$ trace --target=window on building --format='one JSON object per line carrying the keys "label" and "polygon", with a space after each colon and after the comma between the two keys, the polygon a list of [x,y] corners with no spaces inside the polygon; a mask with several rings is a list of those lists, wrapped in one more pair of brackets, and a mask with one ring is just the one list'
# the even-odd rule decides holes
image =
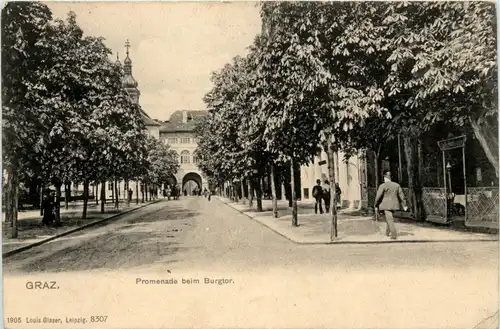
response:
{"label": "window on building", "polygon": [[195,154],[193,157],[193,162],[194,164],[198,164],[199,162],[199,160],[197,156]]}
{"label": "window on building", "polygon": [[188,164],[190,161],[190,155],[188,151],[182,151],[181,154],[181,164]]}
{"label": "window on building", "polygon": [[181,140],[181,144],[190,144],[190,137],[182,137]]}

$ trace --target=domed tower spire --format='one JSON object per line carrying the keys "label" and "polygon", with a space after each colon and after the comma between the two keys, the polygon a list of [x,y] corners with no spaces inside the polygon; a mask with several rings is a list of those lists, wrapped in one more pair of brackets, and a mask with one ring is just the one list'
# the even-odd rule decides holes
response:
{"label": "domed tower spire", "polygon": [[127,92],[134,102],[138,104],[139,102],[140,91],[139,91],[137,82],[132,75],[132,62],[129,56],[129,52],[130,44],[129,40],[127,39],[125,44],[126,50],[126,57],[124,60],[124,72],[125,74],[122,83],[123,87]]}
{"label": "domed tower spire", "polygon": [[121,63],[119,59],[119,54],[117,51],[117,58],[115,63],[118,65],[121,65]]}
{"label": "domed tower spire", "polygon": [[125,44],[126,52],[126,57],[124,61],[125,67],[125,73],[131,75],[132,75],[132,62],[129,56],[129,52],[130,44],[129,40],[127,39]]}

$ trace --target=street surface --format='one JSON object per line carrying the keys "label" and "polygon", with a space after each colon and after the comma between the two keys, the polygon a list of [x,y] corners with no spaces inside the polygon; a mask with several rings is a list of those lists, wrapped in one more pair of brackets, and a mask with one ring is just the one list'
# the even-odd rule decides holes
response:
{"label": "street surface", "polygon": [[[498,310],[498,242],[411,243],[368,245],[298,245],[293,243],[214,198],[211,202],[202,197],[184,197],[175,201],[162,201],[128,214],[116,221],[67,236],[8,258],[3,261],[5,280],[13,280],[5,288],[7,313],[10,299],[12,304],[26,305],[24,309],[39,308],[35,302],[43,296],[54,296],[40,290],[33,300],[17,299],[13,296],[18,289],[27,294],[23,284],[27,279],[35,280],[60,278],[65,286],[70,286],[70,280],[87,280],[89,287],[95,284],[96,299],[132,308],[127,327],[147,326],[145,321],[139,322],[141,311],[148,312],[149,326],[260,327],[280,326],[394,328],[470,328]],[[207,277],[231,280],[236,283],[212,286],[167,286],[136,284],[135,278],[162,279],[181,276],[203,279]],[[169,313],[150,307],[166,295],[176,296],[176,302],[168,305]],[[67,296],[74,301],[85,297],[86,286],[71,289]],[[118,282],[126,281],[128,294],[119,293]],[[108,312],[124,319],[123,308]],[[112,294],[120,294],[120,299],[109,299]],[[58,303],[66,299],[58,294]],[[100,278],[98,284],[92,280]]]}

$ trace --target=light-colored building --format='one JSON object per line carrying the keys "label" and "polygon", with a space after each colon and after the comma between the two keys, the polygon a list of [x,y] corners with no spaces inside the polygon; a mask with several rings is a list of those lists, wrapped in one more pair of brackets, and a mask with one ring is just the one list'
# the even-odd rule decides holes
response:
{"label": "light-colored building", "polygon": [[170,146],[172,150],[176,151],[180,167],[176,175],[172,177],[169,183],[170,185],[175,184],[182,189],[182,193],[191,194],[196,186],[200,189],[208,188],[207,181],[203,174],[197,165],[198,161],[194,153],[197,147],[197,140],[193,132],[198,119],[206,115],[207,112],[203,110],[180,110],[173,113],[168,121],[163,122],[160,128],[160,139]]}
{"label": "light-colored building", "polygon": [[[335,181],[338,183],[341,190],[341,203],[343,208],[358,208],[361,206],[362,192],[365,179],[364,165],[361,157],[357,156],[350,157],[347,161],[344,158],[344,154],[340,152],[335,154],[334,158],[335,166]],[[320,179],[322,183],[329,179],[328,170],[328,161],[326,152],[322,151],[314,159],[313,163],[307,166],[301,166],[300,170],[301,184],[301,200],[312,200],[312,188],[316,184],[316,180]]]}

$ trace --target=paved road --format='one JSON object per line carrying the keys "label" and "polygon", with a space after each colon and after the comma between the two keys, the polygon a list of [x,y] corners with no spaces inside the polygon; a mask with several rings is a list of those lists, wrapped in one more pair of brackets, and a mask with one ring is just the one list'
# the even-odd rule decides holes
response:
{"label": "paved road", "polygon": [[[109,224],[72,235],[32,249],[4,260],[3,264],[6,277],[17,278],[27,275],[58,273],[69,275],[78,271],[78,275],[97,273],[154,273],[164,275],[168,273],[213,273],[245,281],[236,296],[233,291],[225,291],[231,299],[231,307],[244,308],[245,313],[232,317],[223,312],[204,314],[203,322],[198,318],[171,317],[164,324],[179,326],[202,324],[206,326],[241,326],[243,321],[250,326],[320,326],[327,323],[340,327],[421,328],[428,327],[472,328],[474,324],[495,312],[498,304],[498,244],[489,242],[359,245],[296,245],[215,199],[210,202],[201,197],[186,197],[176,201],[163,201],[124,216]],[[287,314],[286,319],[270,315]]]}

